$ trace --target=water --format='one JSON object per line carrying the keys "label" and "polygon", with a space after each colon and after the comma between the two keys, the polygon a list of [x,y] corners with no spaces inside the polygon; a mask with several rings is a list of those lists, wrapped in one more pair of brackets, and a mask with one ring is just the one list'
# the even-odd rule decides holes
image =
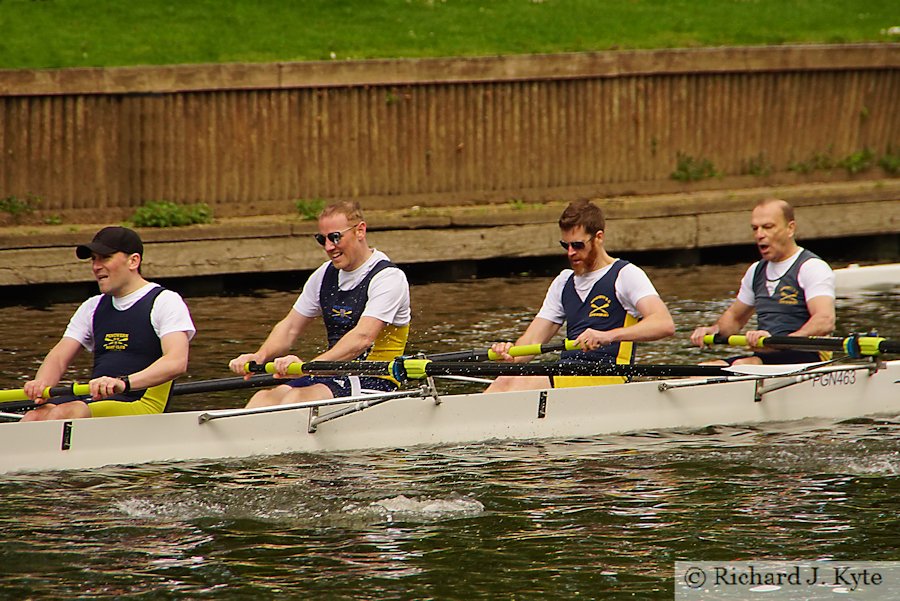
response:
{"label": "water", "polygon": [[[895,534],[900,526],[900,419],[859,419],[837,424],[817,421],[748,428],[713,426],[697,431],[671,431],[575,440],[484,444],[111,468],[81,472],[6,476],[0,485],[0,599],[46,598],[235,599],[304,598],[363,599],[545,599],[602,598],[672,599],[674,561],[786,559],[900,560]],[[513,339],[533,316],[550,279],[512,278],[414,286],[414,322],[411,349],[430,351],[478,348],[495,339]],[[191,352],[192,379],[223,377],[227,359],[255,346],[292,303],[294,294],[262,292],[254,295],[188,299],[200,333]],[[641,347],[641,361],[692,362],[706,356],[684,344],[693,326],[711,321],[727,304],[742,270],[741,266],[647,270],[669,304],[678,325],[676,340]],[[58,337],[75,305],[56,305],[41,311],[19,307],[0,308],[0,342],[6,361],[0,387],[20,387]],[[900,336],[900,298],[897,294],[839,300],[839,333],[878,327],[884,336]],[[222,393],[205,398],[176,397],[176,409],[238,406],[249,393]],[[325,342],[318,329],[298,354],[310,358]]]}

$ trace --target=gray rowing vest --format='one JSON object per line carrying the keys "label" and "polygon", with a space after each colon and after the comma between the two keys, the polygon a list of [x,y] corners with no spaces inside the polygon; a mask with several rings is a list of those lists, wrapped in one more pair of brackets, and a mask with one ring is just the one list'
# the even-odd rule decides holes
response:
{"label": "gray rowing vest", "polygon": [[807,260],[820,257],[804,248],[792,265],[779,279],[773,294],[769,294],[766,284],[767,282],[766,269],[769,262],[762,259],[756,268],[753,279],[753,288],[759,329],[767,331],[776,336],[786,335],[798,330],[809,320],[810,316],[806,303],[805,293],[800,286],[798,276],[800,268]]}

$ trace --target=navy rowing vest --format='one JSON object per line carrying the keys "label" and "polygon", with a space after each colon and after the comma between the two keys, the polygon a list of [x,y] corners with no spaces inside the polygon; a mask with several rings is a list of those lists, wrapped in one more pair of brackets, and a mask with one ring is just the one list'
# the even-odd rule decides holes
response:
{"label": "navy rowing vest", "polygon": [[[326,329],[329,348],[333,347],[344,335],[356,326],[366,306],[368,298],[368,288],[373,277],[385,268],[398,268],[395,264],[387,260],[381,260],[371,269],[357,286],[347,291],[339,289],[338,280],[339,270],[330,263],[326,267],[319,295],[319,300]],[[365,359],[371,349],[367,350],[356,358]]]}
{"label": "navy rowing vest", "polygon": [[[162,356],[161,342],[150,321],[150,316],[155,300],[164,288],[158,285],[124,312],[113,308],[111,295],[103,295],[93,315],[94,362],[92,377],[108,376],[117,377],[143,370]],[[146,389],[140,389],[108,397],[114,400],[133,401],[141,398]]]}
{"label": "navy rowing vest", "polygon": [[766,269],[768,262],[764,260],[760,261],[754,273],[753,282],[753,289],[755,297],[755,307],[759,329],[768,331],[773,335],[786,335],[800,329],[810,318],[804,293],[799,284],[798,275],[800,268],[807,260],[819,257],[805,248],[791,266],[778,281],[774,293],[770,295],[766,286]]}
{"label": "navy rowing vest", "polygon": [[[583,302],[577,293],[574,282],[574,272],[563,287],[562,302],[567,322],[566,339],[573,340],[587,328],[603,331],[634,324],[638,321],[631,316],[617,298],[615,292],[615,286],[619,273],[629,262],[618,258],[603,276],[595,283]],[[561,361],[589,361],[611,363],[633,363],[635,354],[634,342],[618,342],[589,352],[577,351],[565,351],[561,353]]]}

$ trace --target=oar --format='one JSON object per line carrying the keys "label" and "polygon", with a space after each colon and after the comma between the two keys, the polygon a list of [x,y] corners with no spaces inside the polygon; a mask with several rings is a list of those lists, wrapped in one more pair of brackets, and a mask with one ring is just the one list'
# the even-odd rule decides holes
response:
{"label": "oar", "polygon": [[[173,385],[172,396],[262,387],[278,384],[280,382],[271,375],[253,375],[249,379],[239,376],[226,378],[180,383]],[[38,405],[26,396],[23,389],[0,391],[0,411],[21,411],[33,408]],[[80,396],[89,394],[89,384],[73,384],[45,388],[43,398],[49,398],[69,395]]]}
{"label": "oar", "polygon": [[[411,379],[422,379],[429,376],[450,375],[487,375],[491,376],[512,375],[571,376],[649,376],[653,377],[698,376],[728,376],[729,372],[717,366],[684,365],[579,363],[510,363],[433,361],[429,359],[398,358],[393,361],[321,361],[292,363],[287,371],[289,375],[333,374],[350,375],[390,376],[401,382]],[[247,366],[248,371],[274,373],[274,363],[268,363],[261,366],[251,362]]]}
{"label": "oar", "polygon": [[[562,342],[549,344],[535,344],[514,346],[509,349],[508,354],[513,357],[529,356],[564,350],[576,350],[580,348],[579,344],[572,340],[566,340]],[[496,361],[502,357],[491,349],[474,349],[470,350],[432,354],[427,357],[433,361],[478,361],[489,360]]]}
{"label": "oar", "polygon": [[[761,338],[756,346],[758,348],[768,347],[772,348],[845,352],[852,357],[875,356],[886,353],[900,353],[900,342],[888,340],[882,337],[859,334],[853,334],[845,338],[835,337],[818,337],[772,336]],[[748,346],[746,335],[735,335],[727,337],[718,334],[704,336],[704,344],[726,344],[734,346]]]}
{"label": "oar", "polygon": [[[61,385],[45,388],[42,394],[42,398],[49,398],[70,395],[74,395],[79,396],[89,394],[90,392],[88,384],[81,384],[73,383],[71,384]],[[10,390],[0,390],[0,402],[19,401],[30,401],[30,399],[25,393],[24,389],[14,389]]]}
{"label": "oar", "polygon": [[181,383],[176,383],[173,387],[172,395],[182,395],[198,393],[203,393],[252,388],[256,388],[276,385],[282,382],[270,375],[254,375],[247,379],[241,376]]}

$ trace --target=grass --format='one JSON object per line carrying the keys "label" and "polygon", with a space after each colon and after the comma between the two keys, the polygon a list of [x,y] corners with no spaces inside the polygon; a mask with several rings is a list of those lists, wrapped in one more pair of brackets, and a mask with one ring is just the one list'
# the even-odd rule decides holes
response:
{"label": "grass", "polygon": [[344,59],[486,55],[701,46],[899,41],[885,31],[900,24],[896,0],[319,0],[300,2],[277,0],[225,3],[212,0],[143,0],[139,2],[106,2],[94,0],[0,0],[0,68],[49,68],[122,65],[323,60]]}

